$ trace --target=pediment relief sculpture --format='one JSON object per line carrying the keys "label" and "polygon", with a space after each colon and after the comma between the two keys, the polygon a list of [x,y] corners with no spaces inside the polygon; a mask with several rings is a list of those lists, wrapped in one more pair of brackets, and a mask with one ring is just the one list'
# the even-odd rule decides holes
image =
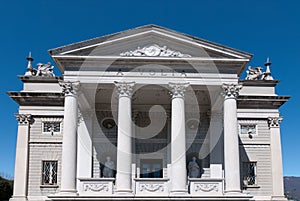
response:
{"label": "pediment relief sculpture", "polygon": [[143,47],[143,48],[138,47],[136,50],[124,52],[119,55],[122,56],[126,56],[145,57],[177,57],[182,58],[187,57],[191,57],[191,55],[180,53],[182,52],[175,51],[170,49],[165,46],[162,47],[156,44],[154,44],[152,45]]}

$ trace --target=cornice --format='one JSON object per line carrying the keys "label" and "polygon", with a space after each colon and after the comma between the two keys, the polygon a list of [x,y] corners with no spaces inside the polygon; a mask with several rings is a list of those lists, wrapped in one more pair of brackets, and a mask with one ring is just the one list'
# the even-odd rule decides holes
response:
{"label": "cornice", "polygon": [[64,97],[62,93],[55,93],[45,92],[47,93],[39,92],[7,92],[8,95],[16,102],[21,106],[32,106],[30,105],[39,106],[63,106],[64,104]]}

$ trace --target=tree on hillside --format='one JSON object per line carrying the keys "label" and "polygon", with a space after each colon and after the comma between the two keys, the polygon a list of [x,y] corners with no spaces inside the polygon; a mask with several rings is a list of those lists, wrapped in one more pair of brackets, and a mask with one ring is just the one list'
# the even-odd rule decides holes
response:
{"label": "tree on hillside", "polygon": [[11,197],[13,193],[12,181],[9,181],[1,177],[0,178],[0,200],[9,200]]}

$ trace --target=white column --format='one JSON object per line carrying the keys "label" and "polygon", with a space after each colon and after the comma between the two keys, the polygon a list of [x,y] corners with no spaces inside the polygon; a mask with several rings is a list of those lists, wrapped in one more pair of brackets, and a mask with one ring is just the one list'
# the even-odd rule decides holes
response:
{"label": "white column", "polygon": [[241,85],[229,84],[223,84],[224,96],[224,154],[225,176],[225,193],[241,193],[240,182],[240,172],[239,151],[238,127],[237,116],[237,103],[236,99],[238,96],[239,92],[242,87]]}
{"label": "white column", "polygon": [[30,124],[32,120],[32,118],[30,114],[17,114],[15,115],[18,121],[18,128],[17,143],[16,156],[15,163],[14,184],[13,195],[11,200],[16,201],[23,201],[27,200],[27,193],[28,173],[29,148],[28,150],[29,143],[29,136]]}
{"label": "white column", "polygon": [[187,83],[182,84],[178,83],[169,83],[169,86],[172,93],[172,98],[171,121],[171,186],[172,184],[171,191],[172,194],[187,194],[187,182],[186,159],[186,151],[185,118],[185,111],[184,94],[189,84]]}
{"label": "white column", "polygon": [[132,183],[131,179],[132,167],[132,125],[132,121],[131,98],[134,86],[134,82],[127,83],[125,82],[115,82],[116,90],[117,90],[119,99],[118,104],[118,125],[117,148],[117,162],[116,185],[116,192],[120,194],[132,194]]}
{"label": "white column", "polygon": [[79,86],[79,82],[72,82],[62,81],[59,83],[62,88],[63,92],[65,96],[64,111],[63,137],[62,150],[62,161],[61,180],[61,184],[60,193],[68,195],[77,195],[76,184],[76,178],[77,156],[77,135],[78,113],[78,109],[77,94]]}
{"label": "white column", "polygon": [[[93,164],[92,157],[93,154],[92,135],[93,115],[95,111],[89,110],[85,111],[80,111],[79,116],[78,114],[79,119],[78,124],[79,122],[78,129],[78,141],[77,148],[78,146],[77,155],[77,177],[80,178],[91,178],[92,176],[92,162]],[[79,188],[79,183],[77,185]]]}
{"label": "white column", "polygon": [[284,197],[283,175],[282,164],[281,140],[280,137],[280,124],[282,120],[282,117],[270,117],[269,116],[268,121],[270,132],[271,153],[272,174],[272,183],[273,185],[272,200],[286,200]]}

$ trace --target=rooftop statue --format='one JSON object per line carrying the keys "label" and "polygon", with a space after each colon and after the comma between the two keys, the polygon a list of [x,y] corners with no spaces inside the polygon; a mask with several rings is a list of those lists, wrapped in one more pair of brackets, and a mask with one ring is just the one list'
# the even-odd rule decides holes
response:
{"label": "rooftop statue", "polygon": [[266,72],[262,72],[263,67],[257,67],[253,68],[250,66],[249,65],[247,72],[246,70],[247,75],[245,79],[248,80],[274,80],[272,76],[271,75],[270,67],[271,63],[269,60],[269,58],[267,58],[267,62],[264,64],[266,67]]}
{"label": "rooftop statue", "polygon": [[246,80],[261,80],[263,75],[265,74],[262,71],[262,67],[257,67],[253,68],[250,66],[249,65],[247,72],[246,70],[247,74]]}
{"label": "rooftop statue", "polygon": [[27,71],[24,76],[36,76],[49,77],[53,77],[55,76],[53,72],[54,68],[55,67],[50,65],[52,64],[49,62],[47,64],[39,63],[37,65],[37,69],[33,68],[32,65],[32,61],[35,60],[31,57],[31,53],[30,51],[28,58],[27,56],[28,63],[27,67]]}
{"label": "rooftop statue", "polygon": [[51,63],[49,62],[46,64],[39,63],[37,64],[38,68],[36,74],[36,76],[42,76],[51,77],[55,76],[53,72],[54,66],[51,66]]}

